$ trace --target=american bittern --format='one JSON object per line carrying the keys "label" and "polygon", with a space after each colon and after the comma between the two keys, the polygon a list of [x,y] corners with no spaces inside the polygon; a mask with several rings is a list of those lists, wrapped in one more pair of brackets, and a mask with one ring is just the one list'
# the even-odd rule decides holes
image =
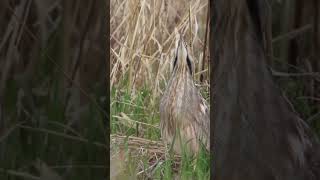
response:
{"label": "american bittern", "polygon": [[174,151],[181,154],[182,150],[181,148],[187,148],[192,153],[198,153],[200,145],[204,145],[209,150],[209,110],[204,99],[200,94],[194,83],[192,74],[193,70],[192,59],[188,51],[187,47],[180,34],[178,34],[178,42],[175,53],[175,57],[173,67],[173,71],[165,92],[161,100],[160,107],[160,121],[161,133],[163,141],[169,144],[175,142],[173,146]]}

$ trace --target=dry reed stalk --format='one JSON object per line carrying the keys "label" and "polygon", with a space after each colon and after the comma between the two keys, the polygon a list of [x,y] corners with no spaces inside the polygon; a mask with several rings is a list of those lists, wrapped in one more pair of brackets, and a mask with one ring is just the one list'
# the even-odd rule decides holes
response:
{"label": "dry reed stalk", "polygon": [[[135,91],[146,85],[151,88],[153,97],[159,97],[162,93],[161,81],[168,81],[169,68],[167,68],[172,62],[172,55],[171,51],[174,40],[174,28],[187,32],[190,31],[189,37],[196,60],[200,58],[203,47],[203,40],[205,29],[206,15],[204,10],[207,6],[207,2],[203,0],[198,0],[192,3],[185,1],[152,1],[138,0],[118,1],[114,0],[110,2],[112,8],[111,15],[111,52],[112,56],[111,87],[117,86],[127,74],[129,79],[128,83],[132,90],[131,94],[134,95]],[[197,60],[195,63],[199,63]]]}
{"label": "dry reed stalk", "polygon": [[[110,22],[111,30],[110,43],[111,64],[110,85],[122,91],[130,90],[131,102],[126,102],[128,106],[132,106],[141,89],[145,87],[150,91],[150,101],[145,108],[149,109],[148,113],[155,113],[151,110],[157,110],[158,102],[168,81],[174,58],[174,50],[175,38],[174,29],[176,28],[187,35],[187,41],[190,42],[195,63],[198,64],[202,56],[201,51],[203,50],[205,30],[207,0],[199,0],[191,2],[184,0],[179,1],[171,0],[167,1],[131,0],[111,0],[111,18]],[[129,137],[117,135],[111,135],[111,147],[119,151],[111,153],[117,159],[125,160],[122,154],[128,148],[131,157],[144,157],[137,160],[146,158],[148,163],[148,168],[152,167],[168,159],[165,145],[161,142],[135,137]],[[134,127],[134,124],[139,124],[139,137],[143,137],[143,131],[154,127],[154,122],[140,122],[127,114],[120,112],[111,115],[121,123],[120,132],[122,132],[122,127]],[[177,171],[180,163],[180,156],[174,156],[173,160],[174,171]],[[200,86],[207,88],[207,86],[203,86],[208,82],[206,78]],[[193,73],[199,76],[200,67]],[[201,73],[206,72],[208,67],[206,66]],[[111,102],[116,102],[116,99],[112,99]]]}
{"label": "dry reed stalk", "polygon": [[[167,149],[162,141],[154,141],[143,138],[136,137],[132,136],[124,136],[116,134],[115,134],[110,135],[111,144],[110,142],[111,150],[111,154],[114,154],[119,153],[121,157],[121,155],[127,146],[128,150],[132,156],[145,157],[147,157],[150,166],[154,166],[156,162],[157,163],[162,162],[167,159],[166,158],[168,154]],[[181,156],[174,154],[173,159],[174,160],[173,165],[173,169],[174,171],[178,171],[180,166],[181,160]],[[119,152],[115,152],[118,150],[114,148],[117,147]]]}

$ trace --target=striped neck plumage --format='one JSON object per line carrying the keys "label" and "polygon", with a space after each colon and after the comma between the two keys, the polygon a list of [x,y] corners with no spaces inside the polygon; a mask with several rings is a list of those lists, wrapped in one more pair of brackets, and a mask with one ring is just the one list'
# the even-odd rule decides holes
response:
{"label": "striped neck plumage", "polygon": [[190,75],[192,75],[192,64],[191,59],[188,53],[187,46],[181,35],[180,36],[178,44],[176,51],[174,63],[173,70],[177,72],[175,73],[180,72],[189,71]]}

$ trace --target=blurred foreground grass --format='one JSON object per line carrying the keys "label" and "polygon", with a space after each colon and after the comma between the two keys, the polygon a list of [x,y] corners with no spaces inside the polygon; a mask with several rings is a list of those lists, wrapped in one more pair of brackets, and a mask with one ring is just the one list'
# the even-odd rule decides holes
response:
{"label": "blurred foreground grass", "polygon": [[[98,1],[77,1],[73,0],[67,1],[49,0],[37,1],[11,1],[5,0],[0,3],[1,20],[0,75],[0,180],[37,179],[59,180],[64,179],[102,179],[106,177],[107,165],[106,161],[107,153],[106,135],[105,130],[107,126],[104,106],[106,97],[105,76],[104,66],[105,62],[103,51],[97,39],[101,39],[101,9]],[[96,10],[91,14],[92,9]],[[73,83],[69,83],[71,78]]]}

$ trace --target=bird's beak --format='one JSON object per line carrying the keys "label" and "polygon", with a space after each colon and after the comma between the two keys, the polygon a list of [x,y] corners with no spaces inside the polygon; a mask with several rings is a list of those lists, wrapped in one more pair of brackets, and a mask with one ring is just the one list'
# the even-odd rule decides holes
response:
{"label": "bird's beak", "polygon": [[184,44],[184,42],[182,37],[181,34],[179,39],[177,51],[178,60],[181,61],[185,61],[187,57],[187,50]]}
{"label": "bird's beak", "polygon": [[189,69],[191,74],[192,74],[192,63],[189,56],[188,57],[188,53],[186,45],[183,43],[185,43],[181,34],[177,34],[178,38],[177,36],[176,46],[177,45],[175,61],[174,62],[174,67],[181,68],[187,68]]}

